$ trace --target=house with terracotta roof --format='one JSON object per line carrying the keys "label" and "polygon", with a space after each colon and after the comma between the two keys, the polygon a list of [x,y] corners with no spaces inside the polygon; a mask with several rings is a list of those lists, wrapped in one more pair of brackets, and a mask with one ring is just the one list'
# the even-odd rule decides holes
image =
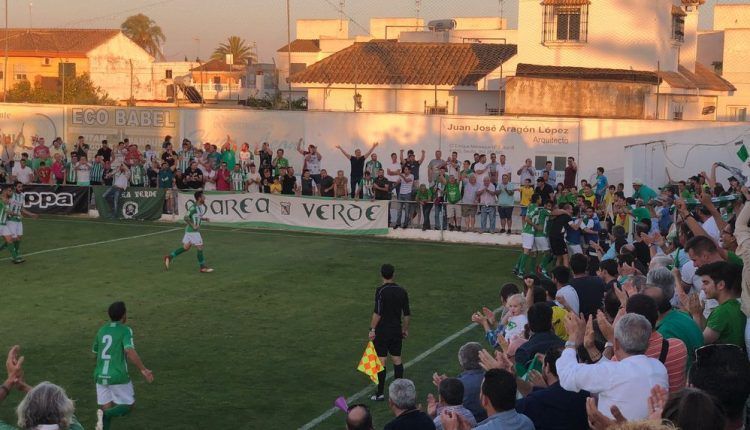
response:
{"label": "house with terracotta roof", "polygon": [[309,96],[308,110],[465,114],[484,114],[490,109],[497,113],[499,109],[499,93],[504,63],[516,54],[516,45],[471,43],[427,43],[375,40],[368,42],[358,42],[292,76],[289,82],[307,88]]}
{"label": "house with terracotta roof", "polygon": [[190,69],[192,84],[206,100],[243,100],[247,98],[249,94],[247,86],[247,77],[248,69],[246,65],[234,64],[229,64],[223,59],[213,59],[204,63],[200,63],[194,67]]}
{"label": "house with terracotta roof", "polygon": [[151,75],[154,58],[124,35],[119,29],[53,29],[38,28],[30,29],[18,28],[0,32],[1,48],[6,40],[8,45],[8,59],[7,70],[0,70],[3,90],[10,89],[21,80],[52,87],[59,85],[61,77],[88,73],[95,84],[103,88],[113,100],[144,99],[153,99],[154,83]]}

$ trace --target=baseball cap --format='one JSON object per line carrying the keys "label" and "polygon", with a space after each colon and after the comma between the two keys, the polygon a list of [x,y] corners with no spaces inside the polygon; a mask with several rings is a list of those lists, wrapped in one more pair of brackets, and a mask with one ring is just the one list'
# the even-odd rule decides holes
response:
{"label": "baseball cap", "polygon": [[637,179],[633,179],[632,184],[635,185],[643,185],[643,183],[640,179],[636,178]]}

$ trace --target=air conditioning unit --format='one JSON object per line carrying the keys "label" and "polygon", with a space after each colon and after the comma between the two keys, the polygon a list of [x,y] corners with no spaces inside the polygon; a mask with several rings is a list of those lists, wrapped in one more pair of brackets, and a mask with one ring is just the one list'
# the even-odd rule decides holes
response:
{"label": "air conditioning unit", "polygon": [[455,29],[457,25],[456,21],[452,19],[443,19],[441,20],[434,20],[429,22],[428,25],[429,30],[437,32],[451,30]]}

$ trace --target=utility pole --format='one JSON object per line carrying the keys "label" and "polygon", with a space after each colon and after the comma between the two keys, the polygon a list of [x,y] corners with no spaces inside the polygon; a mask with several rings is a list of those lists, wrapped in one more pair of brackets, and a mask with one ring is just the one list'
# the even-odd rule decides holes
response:
{"label": "utility pole", "polygon": [[286,0],[287,27],[287,47],[288,71],[287,75],[288,95],[288,110],[292,110],[292,91],[290,78],[291,76],[291,30],[290,7],[290,0]]}
{"label": "utility pole", "polygon": [[8,0],[5,0],[5,57],[4,61],[3,84],[3,102],[6,102],[7,98],[8,64],[9,35],[8,28]]}

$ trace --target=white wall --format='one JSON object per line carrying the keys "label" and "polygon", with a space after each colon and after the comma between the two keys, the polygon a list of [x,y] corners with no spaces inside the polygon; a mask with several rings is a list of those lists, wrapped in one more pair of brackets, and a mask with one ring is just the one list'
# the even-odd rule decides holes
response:
{"label": "white wall", "polygon": [[563,45],[545,46],[541,44],[543,24],[543,7],[539,1],[519,1],[519,22],[518,39],[520,43],[517,62],[534,64],[645,70],[657,70],[657,62],[661,62],[661,70],[677,70],[676,49],[670,44],[671,28],[671,14],[672,0],[610,0],[590,3],[588,10],[588,42],[580,45]]}
{"label": "white wall", "polygon": [[109,93],[110,98],[117,100],[128,100],[131,95],[131,77],[132,79],[132,94],[136,99],[149,100],[154,99],[154,89],[152,63],[154,59],[141,48],[121,33],[104,44],[94,49],[87,54],[90,62],[90,72],[92,81]]}
{"label": "white wall", "polygon": [[348,35],[349,24],[348,20],[332,19],[305,19],[296,21],[296,39],[318,39],[322,37],[347,39]]}
{"label": "white wall", "polygon": [[750,28],[750,4],[714,4],[713,18],[713,30],[722,30],[732,28]]}
{"label": "white wall", "polygon": [[[458,151],[460,159],[469,159],[474,152],[505,152],[511,166],[517,169],[526,157],[577,157],[580,167],[579,178],[592,178],[598,165],[604,167],[611,182],[630,181],[637,174],[651,186],[662,186],[667,170],[673,179],[684,178],[709,169],[715,160],[739,167],[735,142],[743,140],[750,145],[750,128],[747,124],[693,121],[485,117],[358,113],[263,111],[228,109],[167,109],[91,108],[95,110],[123,110],[127,116],[133,111],[137,118],[153,118],[156,113],[169,124],[135,127],[131,125],[120,126],[114,121],[74,127],[69,115],[75,107],[67,107],[64,119],[61,107],[7,104],[0,108],[0,136],[12,139],[21,134],[21,141],[30,144],[32,135],[38,134],[50,141],[54,135],[66,135],[68,140],[80,133],[94,139],[99,136],[128,136],[140,144],[159,142],[165,133],[173,134],[176,142],[186,137],[197,143],[208,142],[222,144],[228,133],[238,143],[247,142],[252,146],[267,140],[274,149],[284,148],[293,166],[300,168],[303,161],[294,149],[299,138],[304,137],[306,142],[318,145],[323,155],[323,166],[330,170],[349,170],[349,162],[334,148],[338,144],[351,153],[357,148],[364,150],[374,142],[382,143],[376,151],[382,161],[402,149],[426,150],[426,162],[431,159],[435,150],[442,149],[445,157],[452,150]],[[626,146],[657,142],[648,146],[648,150],[625,151]],[[426,176],[426,163],[421,173]],[[721,180],[727,175],[720,172]]]}

